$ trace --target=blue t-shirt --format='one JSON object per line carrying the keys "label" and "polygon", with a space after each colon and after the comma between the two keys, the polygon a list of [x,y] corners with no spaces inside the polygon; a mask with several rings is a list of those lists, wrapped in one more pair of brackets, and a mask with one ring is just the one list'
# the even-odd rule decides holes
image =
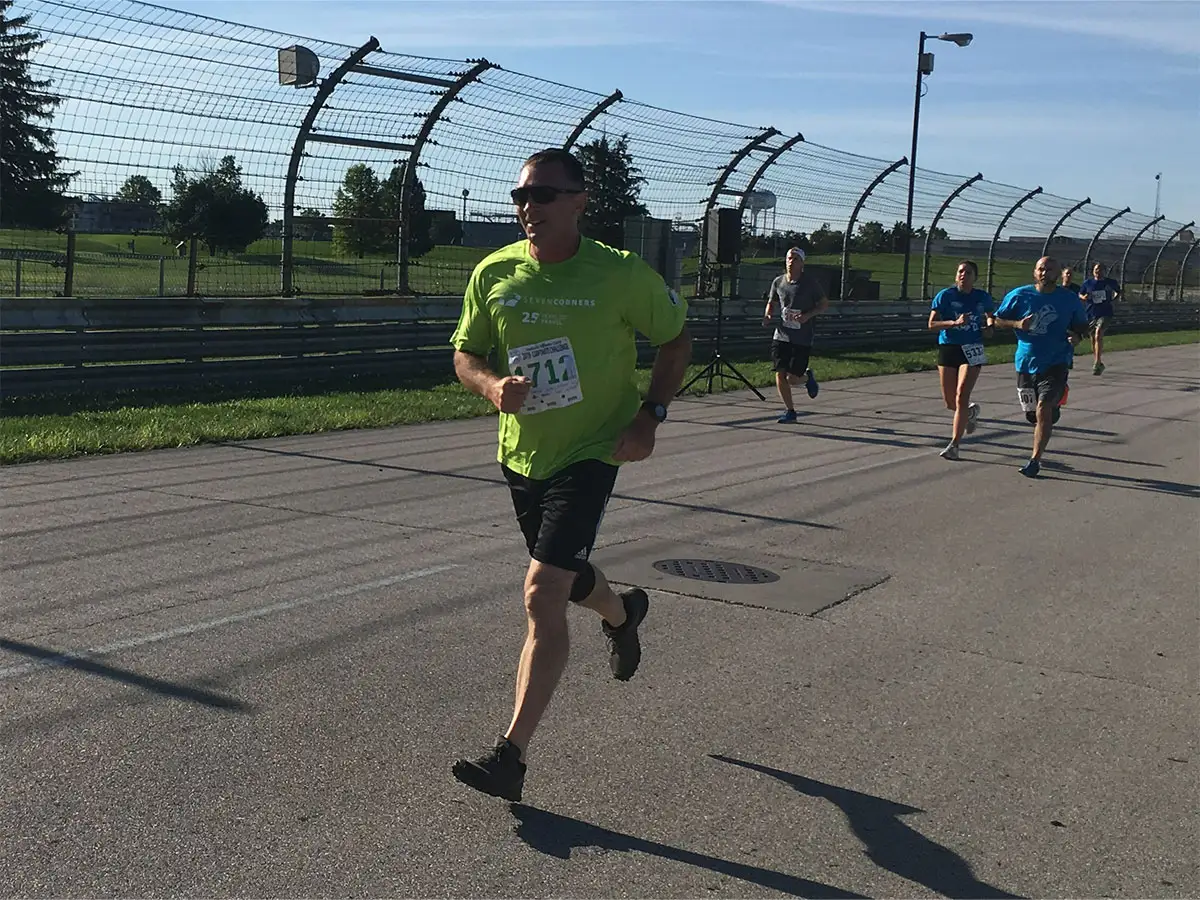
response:
{"label": "blue t-shirt", "polygon": [[985,291],[978,289],[973,289],[970,294],[963,294],[956,286],[941,290],[933,299],[931,309],[938,312],[938,321],[952,321],[957,319],[964,313],[968,313],[970,317],[967,324],[939,331],[938,343],[960,345],[981,343],[985,315],[992,312],[994,305],[992,297]]}
{"label": "blue t-shirt", "polygon": [[1088,321],[1092,321],[1100,317],[1110,317],[1114,315],[1113,301],[1115,294],[1120,292],[1120,286],[1116,280],[1109,278],[1098,279],[1088,278],[1081,287],[1081,293],[1086,296],[1085,304]]}
{"label": "blue t-shirt", "polygon": [[1044,371],[1056,365],[1068,365],[1072,362],[1073,351],[1067,339],[1068,330],[1085,328],[1087,320],[1078,296],[1059,286],[1051,293],[1042,293],[1032,284],[1009,291],[994,316],[1001,319],[1019,321],[1031,315],[1035,317],[1029,330],[1015,329],[1018,344],[1014,362],[1017,371],[1032,374]]}

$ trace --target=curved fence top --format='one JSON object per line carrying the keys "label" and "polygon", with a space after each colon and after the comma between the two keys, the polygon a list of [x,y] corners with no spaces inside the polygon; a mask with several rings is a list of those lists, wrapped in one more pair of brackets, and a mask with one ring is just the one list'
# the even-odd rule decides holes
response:
{"label": "curved fence top", "polygon": [[[130,0],[17,0],[12,13],[27,16],[46,44],[33,55],[32,75],[52,82],[52,92],[63,98],[51,124],[64,169],[76,173],[68,193],[84,200],[114,198],[130,175],[144,175],[168,198],[175,166],[193,174],[214,169],[224,155],[235,156],[245,186],[262,196],[274,221],[280,218],[289,156],[314,90],[278,84],[277,51],[298,44],[315,51],[325,77],[355,50],[353,46],[259,28]],[[541,148],[559,147],[615,88],[624,96],[590,121],[574,148],[599,140],[624,141],[641,180],[640,200],[650,216],[695,227],[714,184],[738,151],[770,125],[727,122],[656,107],[630,98],[638,85],[612,84],[589,90],[510,71],[499,58],[455,98],[433,126],[415,172],[424,189],[426,208],[475,222],[514,223],[508,192],[522,160]],[[379,72],[352,70],[318,115],[301,164],[294,205],[296,214],[329,216],[350,166],[368,165],[382,181],[407,160],[402,149],[361,146],[361,141],[403,145],[413,140],[446,88],[476,62],[399,54],[384,48],[367,56],[366,66],[418,79],[382,78]],[[746,210],[749,233],[841,232],[868,185],[896,159],[848,153],[819,143],[820,135],[807,134],[766,169]],[[989,241],[1002,218],[1028,190],[983,179],[956,197],[938,224],[953,241]],[[909,168],[904,164],[874,188],[857,217],[856,229],[891,231],[905,219]],[[1005,226],[1001,240],[1044,238],[1075,201],[1048,191],[1022,206]],[[922,234],[943,202],[968,176],[918,169],[914,178],[913,227]],[[753,150],[729,176],[717,205],[737,207],[747,183],[769,153],[790,137],[780,133]],[[1055,240],[1085,244],[1114,211],[1097,198],[1064,221]],[[1116,263],[1120,241],[1127,243],[1150,218],[1129,213],[1107,230],[1094,256]],[[1142,240],[1165,240],[1181,223],[1163,221]]]}

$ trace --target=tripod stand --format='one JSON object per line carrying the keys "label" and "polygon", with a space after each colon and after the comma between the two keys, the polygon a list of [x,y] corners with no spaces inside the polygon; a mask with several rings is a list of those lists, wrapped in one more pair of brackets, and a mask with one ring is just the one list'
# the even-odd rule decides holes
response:
{"label": "tripod stand", "polygon": [[[677,392],[676,396],[683,395],[693,384],[707,377],[707,393],[712,394],[714,377],[730,377],[739,381],[748,388],[761,400],[765,401],[763,394],[731,363],[723,358],[721,354],[723,325],[723,277],[724,267],[717,267],[716,305],[717,309],[717,323],[716,340],[713,355],[709,363]],[[727,376],[725,370],[729,372]]]}

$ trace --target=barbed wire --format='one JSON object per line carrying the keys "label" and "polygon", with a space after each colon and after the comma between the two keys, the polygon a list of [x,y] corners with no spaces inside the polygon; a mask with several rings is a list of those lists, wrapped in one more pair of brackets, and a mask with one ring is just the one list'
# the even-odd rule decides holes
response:
{"label": "barbed wire", "polygon": [[[1029,189],[979,179],[962,189],[969,176],[918,169],[912,179],[912,228],[907,285],[902,270],[910,172],[907,163],[850,153],[810,140],[770,134],[767,125],[726,122],[539,78],[480,61],[417,56],[376,48],[336,86],[317,115],[300,160],[291,210],[285,210],[289,163],[317,84],[302,89],[279,84],[277,52],[298,44],[317,54],[325,78],[357,49],[353,46],[289,34],[131,0],[17,0],[12,14],[25,15],[46,43],[32,58],[31,73],[61,100],[51,125],[75,203],[75,293],[140,294],[279,294],[284,222],[292,216],[294,291],[305,294],[387,293],[403,285],[418,293],[455,293],[483,254],[520,236],[508,194],[522,161],[539,149],[562,146],[575,134],[577,148],[599,140],[624,144],[640,178],[640,201],[649,217],[671,221],[676,229],[700,234],[708,206],[744,208],[747,262],[780,258],[789,241],[808,241],[813,264],[839,270],[846,250],[847,277],[873,285],[881,297],[921,296],[925,280],[940,286],[961,254],[992,258],[997,291],[1023,278],[1053,230],[1053,249],[1069,266],[1099,260],[1116,267],[1151,217],[1127,212],[1097,233],[1117,211],[1044,191],[1023,201]],[[240,253],[206,255],[191,270],[154,216],[119,209],[112,203],[132,175],[145,176],[166,199],[177,167],[190,175],[214,170],[225,156],[234,156],[244,186],[264,199],[271,223],[265,236]],[[63,233],[0,230],[0,294],[13,292],[20,271],[23,291],[61,292]],[[408,259],[397,238],[413,225],[395,200],[414,142],[424,135],[415,171],[434,248]],[[1146,279],[1162,242],[1183,226],[1166,220],[1142,234],[1123,277]],[[369,169],[371,189],[393,200],[355,208],[347,173]],[[372,246],[354,251],[333,237],[347,222],[378,231]],[[439,116],[433,114],[448,92],[454,96]],[[931,265],[923,267],[928,236]]]}

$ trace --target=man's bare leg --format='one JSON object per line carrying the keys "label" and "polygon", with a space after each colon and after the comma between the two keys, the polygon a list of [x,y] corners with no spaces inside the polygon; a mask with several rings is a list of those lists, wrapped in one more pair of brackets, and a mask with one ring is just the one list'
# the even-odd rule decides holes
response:
{"label": "man's bare leg", "polygon": [[588,597],[578,603],[579,606],[595,611],[612,627],[620,627],[626,620],[626,612],[623,599],[614,592],[601,571],[593,565],[592,569],[595,574],[595,585]]}
{"label": "man's bare leg", "polygon": [[1052,423],[1053,409],[1045,400],[1039,400],[1036,411],[1036,421],[1032,459],[1040,461],[1051,435],[1053,427]]}
{"label": "man's bare leg", "polygon": [[569,654],[569,635],[567,617],[567,606],[575,572],[531,560],[525,583],[525,605],[528,623],[527,634],[518,666],[513,717],[505,737],[521,751],[522,762],[529,743],[549,704],[566,665]]}
{"label": "man's bare leg", "polygon": [[792,396],[791,385],[788,373],[780,371],[776,373],[776,382],[779,395],[784,404],[786,409],[790,410],[794,409]]}

